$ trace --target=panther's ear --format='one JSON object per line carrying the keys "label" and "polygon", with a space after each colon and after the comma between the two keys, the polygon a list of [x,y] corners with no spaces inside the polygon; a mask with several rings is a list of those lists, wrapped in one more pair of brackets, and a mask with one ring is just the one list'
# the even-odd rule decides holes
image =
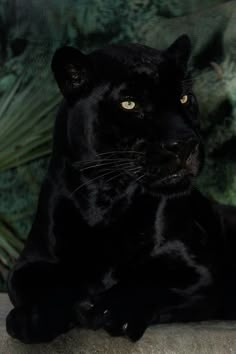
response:
{"label": "panther's ear", "polygon": [[177,66],[182,68],[182,69],[186,70],[187,64],[190,56],[191,50],[191,42],[189,36],[185,34],[183,34],[174,41],[171,45],[171,46],[166,49],[166,53],[168,57],[174,59]]}
{"label": "panther's ear", "polygon": [[65,98],[73,100],[86,85],[88,81],[88,71],[87,56],[79,51],[79,50],[69,46],[66,46],[61,48],[57,49],[53,56],[51,64],[51,68],[54,74],[56,80],[61,91]]}

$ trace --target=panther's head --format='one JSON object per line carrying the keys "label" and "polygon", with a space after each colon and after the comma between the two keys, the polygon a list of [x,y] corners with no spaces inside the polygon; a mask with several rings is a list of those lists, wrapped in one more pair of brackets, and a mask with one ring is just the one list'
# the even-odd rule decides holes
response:
{"label": "panther's head", "polygon": [[198,174],[203,160],[203,149],[199,129],[199,116],[197,100],[191,89],[191,81],[187,73],[187,66],[191,49],[190,41],[187,35],[182,35],[169,47],[165,50],[159,50],[139,44],[111,45],[95,51],[87,55],[72,47],[64,47],[57,50],[52,61],[52,69],[60,89],[66,100],[68,107],[68,116],[65,134],[67,141],[69,158],[74,167],[78,169],[85,182],[96,184],[97,188],[105,184],[113,188],[117,185],[125,185],[136,184],[149,193],[174,195],[188,191],[192,183],[192,178]]}

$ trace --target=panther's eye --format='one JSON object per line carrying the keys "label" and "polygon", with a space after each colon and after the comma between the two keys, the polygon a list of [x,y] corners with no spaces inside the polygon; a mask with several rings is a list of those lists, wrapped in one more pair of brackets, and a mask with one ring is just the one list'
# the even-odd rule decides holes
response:
{"label": "panther's eye", "polygon": [[183,95],[180,99],[180,101],[182,104],[186,104],[188,101],[188,95]]}
{"label": "panther's eye", "polygon": [[134,101],[130,100],[128,100],[120,102],[121,107],[126,110],[132,110],[136,107],[136,103]]}

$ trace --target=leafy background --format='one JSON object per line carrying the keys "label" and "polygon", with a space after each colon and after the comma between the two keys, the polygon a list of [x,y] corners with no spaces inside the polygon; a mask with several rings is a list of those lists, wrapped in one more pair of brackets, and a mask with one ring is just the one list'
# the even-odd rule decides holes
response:
{"label": "leafy background", "polygon": [[193,0],[118,0],[114,1],[108,0],[0,0],[0,191],[0,289],[5,290],[8,271],[22,248],[34,216],[40,185],[45,173],[51,148],[53,122],[61,97],[50,71],[50,63],[54,50],[62,45],[69,44],[76,46],[86,53],[109,43],[138,42],[158,48],[166,48],[177,36],[187,32],[192,39],[193,49],[190,66],[193,73],[194,87],[200,105],[202,129],[207,151],[206,165],[197,183],[202,191],[210,197],[226,203],[236,204],[236,25],[236,1],[208,0],[203,1]]}

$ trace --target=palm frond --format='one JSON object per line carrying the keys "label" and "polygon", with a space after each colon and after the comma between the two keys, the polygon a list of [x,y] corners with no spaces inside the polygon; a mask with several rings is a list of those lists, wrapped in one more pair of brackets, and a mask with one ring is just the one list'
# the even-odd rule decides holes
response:
{"label": "palm frond", "polygon": [[15,260],[18,256],[23,247],[23,243],[18,237],[16,234],[3,218],[4,217],[0,216],[0,273],[1,283],[2,283],[6,282],[7,275],[9,270],[12,266]]}
{"label": "palm frond", "polygon": [[[52,89],[53,85],[47,80],[33,79],[26,87],[22,84],[25,73],[22,73],[21,77],[16,81],[12,88],[5,92],[0,99],[0,172],[14,168],[50,154],[51,150],[53,124],[56,111],[61,98],[58,91]],[[0,286],[2,291],[6,285],[6,280],[8,272],[22,249],[24,244],[17,233],[12,227],[10,219],[7,221],[4,215],[0,215]]]}
{"label": "palm frond", "polygon": [[61,99],[60,96],[56,90],[52,90],[48,81],[46,82],[33,80],[27,87],[22,89],[21,84],[22,76],[16,82],[12,88],[1,97],[0,104],[0,171],[19,166],[32,160],[49,154],[51,150],[52,131],[54,118],[57,107]]}

